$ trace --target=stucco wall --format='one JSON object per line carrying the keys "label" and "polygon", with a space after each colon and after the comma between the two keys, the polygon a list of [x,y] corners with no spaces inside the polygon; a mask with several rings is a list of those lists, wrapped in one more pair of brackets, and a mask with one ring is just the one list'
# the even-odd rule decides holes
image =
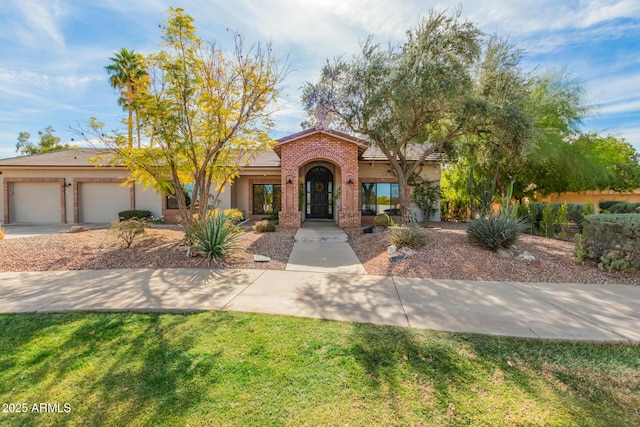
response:
{"label": "stucco wall", "polygon": [[640,190],[635,190],[634,192],[628,193],[618,193],[610,191],[596,192],[594,191],[582,193],[567,193],[555,194],[545,197],[536,199],[540,202],[561,202],[583,204],[587,204],[591,199],[598,208],[598,203],[601,201],[610,201],[617,200],[623,202],[640,202]]}
{"label": "stucco wall", "polygon": [[[233,183],[234,189],[228,192],[229,194],[229,206],[238,208],[245,216],[245,218],[250,218],[252,217],[260,219],[266,215],[261,214],[253,216],[252,210],[253,212],[252,201],[252,188],[253,184],[281,184],[281,177],[271,172],[270,173],[242,175]],[[231,205],[232,196],[230,195],[234,192],[233,199],[235,200],[236,206]]]}

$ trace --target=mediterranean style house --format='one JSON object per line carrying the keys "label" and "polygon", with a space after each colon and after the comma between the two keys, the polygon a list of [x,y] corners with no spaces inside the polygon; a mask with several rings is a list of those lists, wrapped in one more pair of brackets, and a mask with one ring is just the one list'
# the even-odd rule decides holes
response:
{"label": "mediterranean style house", "polygon": [[[356,138],[333,130],[312,128],[277,140],[273,149],[261,153],[241,171],[240,176],[230,185],[226,185],[219,198],[218,208],[238,208],[246,217],[260,219],[277,210],[281,227],[298,228],[306,221],[315,220],[334,221],[341,228],[356,227],[370,223],[376,214],[383,213],[399,215],[399,204],[397,180],[391,171],[387,159],[379,150]],[[79,148],[0,160],[0,200],[5,223],[105,223],[118,219],[118,212],[130,209],[148,210],[156,217],[164,216],[165,222],[177,222],[178,214],[174,200],[170,196],[158,194],[137,184],[128,184],[128,171],[122,166],[97,167],[89,162],[91,158],[103,152],[99,149]],[[420,173],[423,178],[439,183],[441,155],[435,154],[428,157]],[[412,216],[418,220],[423,220],[421,211],[412,206]],[[439,214],[430,220],[439,221]]]}

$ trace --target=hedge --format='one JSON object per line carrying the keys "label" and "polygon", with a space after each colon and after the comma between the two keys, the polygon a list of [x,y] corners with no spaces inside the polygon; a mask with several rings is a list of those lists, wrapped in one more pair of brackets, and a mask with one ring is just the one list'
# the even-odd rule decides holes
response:
{"label": "hedge", "polygon": [[621,202],[618,200],[602,200],[598,202],[598,205],[601,212],[607,210],[612,206]]}
{"label": "hedge", "polygon": [[599,207],[601,212],[612,213],[640,213],[640,202],[629,202],[618,200],[607,200],[599,202]]}
{"label": "hedge", "polygon": [[589,215],[585,217],[583,225],[582,241],[587,256],[600,262],[600,269],[617,270],[623,270],[640,268],[640,214],[628,214]]}
{"label": "hedge", "polygon": [[607,209],[608,213],[616,214],[617,213],[640,213],[640,203],[619,202],[613,205],[612,205]]}
{"label": "hedge", "polygon": [[151,212],[147,210],[126,210],[118,213],[118,216],[121,222],[129,219],[139,219],[143,220],[151,217]]}
{"label": "hedge", "polygon": [[[542,218],[542,212],[547,204],[548,203],[542,203],[532,202],[532,206],[535,210],[535,212],[530,212],[526,205],[522,204],[518,211],[518,216],[524,218],[529,224],[534,226],[536,230],[539,229]],[[574,224],[580,227],[583,220],[583,213],[587,206],[586,204],[567,203],[568,212],[567,217],[570,223]],[[556,202],[554,203],[550,203],[554,216],[558,210],[564,203]]]}

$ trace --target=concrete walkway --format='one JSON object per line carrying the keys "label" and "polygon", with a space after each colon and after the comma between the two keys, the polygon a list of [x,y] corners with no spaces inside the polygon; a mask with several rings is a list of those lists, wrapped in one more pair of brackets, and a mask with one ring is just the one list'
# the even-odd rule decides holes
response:
{"label": "concrete walkway", "polygon": [[535,338],[606,342],[640,342],[640,286],[610,285],[605,286],[566,284],[481,282],[425,279],[297,271],[180,269],[135,269],[123,270],[0,273],[0,313],[49,312],[75,310],[86,311],[161,311],[182,312],[198,310],[228,310],[265,313],[453,331]]}
{"label": "concrete walkway", "polygon": [[348,238],[344,231],[337,226],[334,221],[305,221],[294,237],[294,246],[286,267],[285,271],[295,271],[329,273],[361,274],[366,275],[366,271],[348,242]]}

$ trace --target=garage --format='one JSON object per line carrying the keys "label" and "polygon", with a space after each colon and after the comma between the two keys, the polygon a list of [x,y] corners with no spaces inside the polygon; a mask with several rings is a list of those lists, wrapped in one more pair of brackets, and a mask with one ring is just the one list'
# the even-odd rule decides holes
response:
{"label": "garage", "polygon": [[79,182],[78,187],[79,223],[107,223],[118,220],[118,213],[122,211],[131,209],[131,189],[127,186],[122,186],[120,182]]}
{"label": "garage", "polygon": [[15,223],[60,223],[64,222],[61,211],[61,182],[13,182],[8,185],[9,195],[9,214],[10,222]]}

